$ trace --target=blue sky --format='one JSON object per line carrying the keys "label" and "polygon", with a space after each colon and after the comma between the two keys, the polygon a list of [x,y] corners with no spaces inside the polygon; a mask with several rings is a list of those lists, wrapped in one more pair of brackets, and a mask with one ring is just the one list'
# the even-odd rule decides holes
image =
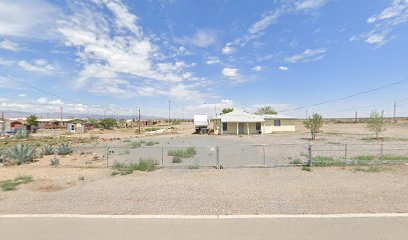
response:
{"label": "blue sky", "polygon": [[393,101],[397,101],[399,115],[408,115],[408,81],[403,83],[343,101],[291,111],[295,108],[342,97],[395,82],[408,79],[408,0],[301,0],[239,1],[215,0],[203,1],[171,0],[145,1],[91,0],[87,1],[1,0],[0,8],[0,111],[58,112],[61,106],[65,112],[80,113],[134,114],[139,106],[145,115],[168,116],[168,100],[171,100],[172,117],[190,117],[196,113],[214,114],[214,108],[237,107],[252,111],[263,105],[271,105],[283,114],[304,117],[306,111],[320,113],[328,117],[353,117],[356,110],[364,117],[373,109],[384,110],[386,115],[392,115]]}

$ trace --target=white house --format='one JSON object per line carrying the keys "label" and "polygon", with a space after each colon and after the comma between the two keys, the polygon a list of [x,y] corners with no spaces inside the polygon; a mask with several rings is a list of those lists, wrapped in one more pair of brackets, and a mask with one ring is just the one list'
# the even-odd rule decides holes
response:
{"label": "white house", "polygon": [[225,114],[221,115],[213,119],[214,134],[220,135],[229,134],[239,135],[262,134],[266,134],[274,132],[284,132],[286,131],[290,132],[295,130],[294,122],[295,118],[281,115],[257,115],[246,112],[242,110],[233,110],[235,111]]}

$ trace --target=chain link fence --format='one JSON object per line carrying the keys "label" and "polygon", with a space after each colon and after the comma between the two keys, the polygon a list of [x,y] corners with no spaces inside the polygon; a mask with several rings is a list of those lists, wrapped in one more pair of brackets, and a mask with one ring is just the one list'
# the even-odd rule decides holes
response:
{"label": "chain link fence", "polygon": [[[45,155],[40,154],[41,149],[37,147],[37,155],[34,161],[41,162],[40,166],[49,166],[52,159],[58,158],[60,167],[110,167],[117,163],[137,163],[141,160],[154,160],[158,166],[165,168],[195,168],[206,167],[225,168],[248,167],[277,167],[311,165],[318,166],[328,166],[362,164],[379,164],[408,163],[408,144],[315,144],[305,143],[303,144],[275,144],[271,145],[261,144],[238,144],[207,146],[194,146],[190,145],[180,146],[144,146],[133,147],[129,145],[98,145],[76,146],[72,147],[73,152],[66,155],[55,154]],[[1,148],[0,153],[0,162],[6,158],[8,148]]]}

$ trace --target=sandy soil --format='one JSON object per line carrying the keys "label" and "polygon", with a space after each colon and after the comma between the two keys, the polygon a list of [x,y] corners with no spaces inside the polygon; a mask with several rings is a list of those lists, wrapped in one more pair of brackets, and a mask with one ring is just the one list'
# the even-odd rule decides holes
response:
{"label": "sandy soil", "polygon": [[[261,214],[284,213],[357,213],[380,212],[408,212],[408,203],[405,198],[408,194],[408,166],[386,167],[381,172],[373,173],[355,172],[350,168],[315,168],[311,173],[297,168],[258,169],[241,169],[159,170],[151,173],[139,172],[126,176],[110,176],[110,169],[78,169],[13,167],[0,170],[1,178],[10,178],[19,175],[32,175],[36,181],[25,185],[21,185],[17,191],[7,192],[0,192],[0,213],[70,213],[93,214]],[[85,180],[81,181],[77,176],[84,176]]]}

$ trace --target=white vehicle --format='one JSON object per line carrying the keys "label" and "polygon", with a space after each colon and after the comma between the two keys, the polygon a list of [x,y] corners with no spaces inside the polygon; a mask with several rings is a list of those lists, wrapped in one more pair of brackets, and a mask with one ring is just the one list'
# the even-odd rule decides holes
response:
{"label": "white vehicle", "polygon": [[206,134],[208,132],[209,120],[207,115],[194,115],[194,125],[196,133],[202,134]]}

